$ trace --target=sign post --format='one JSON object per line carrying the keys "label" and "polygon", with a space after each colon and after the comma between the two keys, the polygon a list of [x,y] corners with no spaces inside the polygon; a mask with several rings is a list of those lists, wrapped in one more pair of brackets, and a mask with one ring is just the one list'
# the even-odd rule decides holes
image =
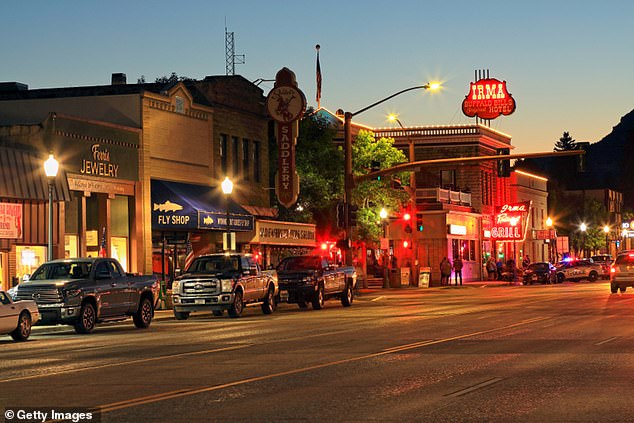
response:
{"label": "sign post", "polygon": [[306,100],[304,94],[297,86],[295,75],[291,70],[284,68],[277,73],[274,87],[269,93],[266,100],[266,106],[269,113],[276,122],[276,132],[278,144],[278,170],[276,176],[276,193],[279,203],[288,209],[296,202],[299,192],[299,178],[296,172],[295,163],[295,146],[298,133],[298,121],[302,116],[306,108]]}

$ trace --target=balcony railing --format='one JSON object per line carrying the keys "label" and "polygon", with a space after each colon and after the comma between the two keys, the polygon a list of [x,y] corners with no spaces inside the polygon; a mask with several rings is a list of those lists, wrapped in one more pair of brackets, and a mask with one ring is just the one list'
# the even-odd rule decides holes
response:
{"label": "balcony railing", "polygon": [[471,206],[471,193],[439,188],[423,188],[421,189],[416,189],[416,197],[417,201],[428,202],[437,202],[455,204],[467,206]]}

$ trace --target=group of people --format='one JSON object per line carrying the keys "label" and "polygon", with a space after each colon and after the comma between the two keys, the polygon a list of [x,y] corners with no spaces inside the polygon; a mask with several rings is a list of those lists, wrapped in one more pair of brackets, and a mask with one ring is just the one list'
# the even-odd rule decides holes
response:
{"label": "group of people", "polygon": [[448,286],[450,283],[452,269],[454,273],[455,286],[462,285],[462,276],[463,262],[459,256],[455,258],[453,264],[445,256],[440,264],[441,280],[441,286]]}
{"label": "group of people", "polygon": [[[496,261],[494,257],[490,256],[486,262],[485,266],[486,268],[488,280],[503,280],[507,279],[515,280],[519,271],[514,260],[511,259],[504,263],[499,259]],[[531,262],[529,256],[525,255],[522,261],[522,268],[525,269],[529,266]]]}

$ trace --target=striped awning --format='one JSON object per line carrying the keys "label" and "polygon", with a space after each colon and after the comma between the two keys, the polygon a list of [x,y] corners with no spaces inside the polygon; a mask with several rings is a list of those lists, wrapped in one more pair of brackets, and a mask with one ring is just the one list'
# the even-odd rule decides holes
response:
{"label": "striped awning", "polygon": [[[48,201],[48,181],[44,171],[44,161],[48,156],[42,157],[30,151],[16,148],[0,147],[0,199],[16,199],[42,201]],[[54,184],[53,197],[54,201],[70,201],[71,197],[65,172],[60,168]]]}

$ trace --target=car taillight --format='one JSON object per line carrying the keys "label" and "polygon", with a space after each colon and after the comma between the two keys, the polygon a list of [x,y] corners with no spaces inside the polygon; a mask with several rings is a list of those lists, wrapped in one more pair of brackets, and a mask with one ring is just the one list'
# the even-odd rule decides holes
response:
{"label": "car taillight", "polygon": [[610,273],[615,273],[616,271],[615,267],[611,266],[610,269]]}

